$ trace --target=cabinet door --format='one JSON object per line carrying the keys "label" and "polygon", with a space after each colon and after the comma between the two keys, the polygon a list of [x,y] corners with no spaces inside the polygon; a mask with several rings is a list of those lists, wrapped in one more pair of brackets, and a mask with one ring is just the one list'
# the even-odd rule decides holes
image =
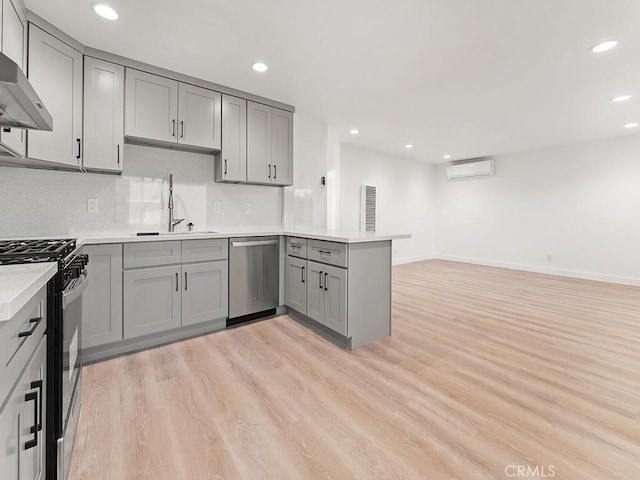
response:
{"label": "cabinet door", "polygon": [[127,67],[125,83],[125,135],[138,138],[173,143],[177,143],[177,129],[178,81],[128,68]]}
{"label": "cabinet door", "polygon": [[178,99],[178,143],[202,148],[210,150],[220,150],[221,146],[221,93],[196,86],[180,83]]}
{"label": "cabinet door", "polygon": [[29,80],[53,118],[53,131],[28,131],[27,153],[29,157],[67,165],[80,167],[82,163],[81,153],[82,131],[83,55],[73,48],[30,23],[29,30]]}
{"label": "cabinet door", "polygon": [[247,102],[247,181],[257,183],[272,183],[272,111],[271,107],[252,102]]}
{"label": "cabinet door", "polygon": [[[27,22],[25,14],[19,2],[11,0],[3,0],[2,5],[2,52],[18,64],[21,69],[25,71],[26,64]],[[24,129],[8,128],[2,128],[0,141],[13,150],[21,156],[25,156],[26,152],[26,135]]]}
{"label": "cabinet door", "polygon": [[123,165],[124,116],[124,67],[90,57],[85,57],[84,66],[84,155],[83,166],[88,169],[95,169],[111,171],[122,171]]}
{"label": "cabinet door", "polygon": [[324,276],[325,294],[325,325],[338,333],[346,336],[347,330],[347,271],[336,267],[324,266],[325,272]]}
{"label": "cabinet door", "polygon": [[89,245],[84,247],[84,253],[88,254],[90,260],[87,268],[90,280],[88,286],[83,295],[82,338],[82,346],[86,348],[122,340],[123,336],[122,313],[122,245],[117,243],[112,245]]}
{"label": "cabinet door", "polygon": [[323,324],[325,323],[325,301],[324,280],[325,266],[308,260],[307,264],[308,268],[307,287],[307,316],[312,319]]}
{"label": "cabinet door", "polygon": [[222,97],[222,147],[220,158],[221,162],[219,166],[220,172],[219,179],[242,182],[247,181],[247,101],[236,97],[224,95]]}
{"label": "cabinet door", "polygon": [[182,322],[183,326],[221,319],[225,319],[228,315],[228,261],[223,261],[212,262],[183,265]]}
{"label": "cabinet door", "polygon": [[285,305],[303,314],[307,314],[307,278],[308,274],[307,269],[306,260],[296,258],[287,256],[286,261],[285,279],[286,283],[285,294]]}
{"label": "cabinet door", "polygon": [[16,392],[22,397],[20,427],[20,463],[20,480],[44,480],[46,467],[45,462],[46,414],[46,337],[45,336],[26,370]]}
{"label": "cabinet door", "polygon": [[181,323],[181,271],[180,266],[167,266],[169,267],[152,268],[124,271],[124,337],[127,339],[180,327]]}
{"label": "cabinet door", "polygon": [[293,113],[275,108],[272,108],[272,147],[273,183],[280,185],[293,185]]}

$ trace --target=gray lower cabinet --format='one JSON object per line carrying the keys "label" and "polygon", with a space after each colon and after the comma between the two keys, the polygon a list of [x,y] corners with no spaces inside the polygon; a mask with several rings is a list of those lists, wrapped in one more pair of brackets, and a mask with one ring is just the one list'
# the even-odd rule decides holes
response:
{"label": "gray lower cabinet", "polygon": [[45,470],[46,406],[46,335],[42,335],[35,352],[24,372],[15,385],[13,392],[4,403],[4,407],[0,414],[0,469],[2,480],[45,480]]}
{"label": "gray lower cabinet", "polygon": [[87,348],[123,340],[122,303],[123,280],[122,244],[107,244],[105,245],[89,245],[84,247],[84,252],[89,255],[89,263],[87,267],[90,281],[83,295],[82,338],[83,348]]}
{"label": "gray lower cabinet", "polygon": [[307,289],[306,285],[307,279],[307,261],[302,259],[287,256],[285,270],[285,305],[289,306],[294,309],[302,313],[307,313]]}
{"label": "gray lower cabinet", "polygon": [[324,298],[325,294],[323,285],[324,279],[324,265],[309,261],[308,266],[309,279],[307,285],[306,291],[307,301],[307,309],[306,313],[308,317],[320,323],[324,324],[325,320],[325,303]]}
{"label": "gray lower cabinet", "polygon": [[228,314],[228,261],[221,261],[191,264],[182,266],[183,278],[182,305],[182,326],[202,323],[213,319],[226,318]]}
{"label": "gray lower cabinet", "polygon": [[347,271],[340,268],[325,265],[324,268],[324,322],[325,326],[345,336],[347,335]]}
{"label": "gray lower cabinet", "polygon": [[124,297],[124,335],[127,339],[155,333],[181,326],[181,267],[177,265],[131,270],[125,271],[123,275]]}

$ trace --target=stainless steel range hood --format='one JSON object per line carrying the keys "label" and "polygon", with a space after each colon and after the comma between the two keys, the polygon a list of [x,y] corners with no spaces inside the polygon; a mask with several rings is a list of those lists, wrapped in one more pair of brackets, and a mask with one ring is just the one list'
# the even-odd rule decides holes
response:
{"label": "stainless steel range hood", "polygon": [[17,64],[4,54],[0,53],[0,126],[22,128],[51,131],[53,127],[52,117],[43,104],[35,91]]}

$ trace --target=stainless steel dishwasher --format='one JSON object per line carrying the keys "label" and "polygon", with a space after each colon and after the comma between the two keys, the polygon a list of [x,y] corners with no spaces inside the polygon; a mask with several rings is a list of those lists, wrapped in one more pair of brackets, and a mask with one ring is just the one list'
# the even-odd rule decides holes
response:
{"label": "stainless steel dishwasher", "polygon": [[226,325],[233,325],[267,315],[274,314],[279,302],[279,236],[271,237],[246,237],[230,239],[229,268],[229,319]]}

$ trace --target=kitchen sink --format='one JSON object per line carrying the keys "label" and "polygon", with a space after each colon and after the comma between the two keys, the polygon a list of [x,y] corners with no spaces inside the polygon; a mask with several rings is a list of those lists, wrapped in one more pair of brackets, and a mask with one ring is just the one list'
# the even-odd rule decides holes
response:
{"label": "kitchen sink", "polygon": [[160,232],[159,235],[191,235],[206,234],[210,234],[219,233],[215,231],[189,231],[187,232]]}

